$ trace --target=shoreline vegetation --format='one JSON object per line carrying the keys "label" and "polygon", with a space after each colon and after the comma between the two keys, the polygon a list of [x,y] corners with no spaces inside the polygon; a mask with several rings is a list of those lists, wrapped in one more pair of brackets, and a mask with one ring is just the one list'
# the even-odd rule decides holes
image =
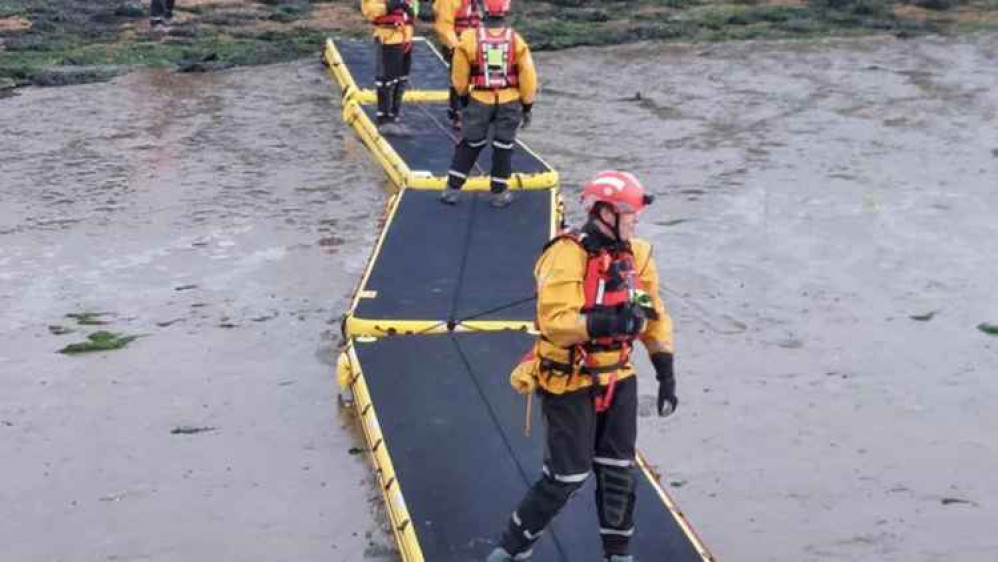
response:
{"label": "shoreline vegetation", "polygon": [[[181,72],[200,72],[240,66],[275,63],[319,55],[324,37],[367,37],[370,28],[361,16],[358,0],[177,0],[173,23],[167,32],[148,28],[148,0],[5,0],[0,7],[0,92],[27,85],[50,86],[104,81],[138,66],[171,68]],[[998,0],[522,0],[514,4],[513,24],[538,51],[585,46],[605,46],[648,40],[675,42],[711,42],[735,40],[810,39],[887,34],[902,38],[931,34],[954,34],[998,29]],[[419,22],[419,34],[433,36],[430,22]],[[432,0],[423,0],[426,10]]]}

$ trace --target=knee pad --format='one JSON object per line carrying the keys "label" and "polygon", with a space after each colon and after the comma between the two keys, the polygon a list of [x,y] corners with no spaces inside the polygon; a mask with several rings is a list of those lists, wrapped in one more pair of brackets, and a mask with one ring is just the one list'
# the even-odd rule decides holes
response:
{"label": "knee pad", "polygon": [[632,518],[635,495],[635,478],[632,466],[600,465],[596,464],[598,509],[602,525],[614,529],[630,529],[632,525]]}

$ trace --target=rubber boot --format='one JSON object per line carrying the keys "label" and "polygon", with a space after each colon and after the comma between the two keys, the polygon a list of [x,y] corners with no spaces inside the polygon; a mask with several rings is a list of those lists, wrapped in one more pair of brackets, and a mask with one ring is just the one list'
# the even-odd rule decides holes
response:
{"label": "rubber boot", "polygon": [[445,204],[452,205],[456,205],[460,198],[460,189],[450,188],[452,187],[446,187],[442,192],[440,198],[441,202]]}
{"label": "rubber boot", "polygon": [[512,202],[514,198],[512,193],[507,189],[501,192],[491,194],[490,204],[492,207],[500,209],[509,206]]}

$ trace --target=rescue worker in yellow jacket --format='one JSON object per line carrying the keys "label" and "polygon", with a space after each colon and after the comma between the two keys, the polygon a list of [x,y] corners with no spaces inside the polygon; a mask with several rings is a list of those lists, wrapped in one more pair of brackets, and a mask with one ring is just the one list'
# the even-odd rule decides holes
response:
{"label": "rescue worker in yellow jacket", "polygon": [[659,295],[659,279],[649,243],[633,237],[637,216],[651,201],[638,180],[630,173],[608,171],[599,173],[583,190],[582,201],[589,219],[580,231],[561,235],[550,242],[536,263],[538,343],[511,375],[510,382],[519,393],[539,392],[546,425],[546,445],[543,472],[513,513],[497,547],[486,561],[528,560],[534,543],[573,493],[594,473],[601,536],[606,562],[633,562],[628,543],[634,532],[635,478],[634,473],[637,420],[637,383],[630,355],[635,340],[641,341],[648,352],[658,380],[657,408],[660,416],[669,416],[676,408],[672,322]]}
{"label": "rescue worker in yellow jacket", "polygon": [[376,121],[379,128],[386,132],[395,132],[392,128],[385,129],[385,126],[398,123],[400,119],[400,110],[404,92],[408,84],[411,65],[412,40],[414,32],[414,19],[418,10],[418,0],[361,0],[362,13],[374,26],[373,36],[377,45],[375,86],[376,84],[377,108]]}
{"label": "rescue worker in yellow jacket", "polygon": [[[446,60],[448,65],[452,65],[454,51],[458,47],[461,36],[465,30],[479,28],[482,20],[482,11],[480,5],[480,0],[435,0],[433,10],[435,17],[434,28],[440,42],[443,46]],[[448,115],[455,130],[460,130],[461,126],[460,115],[461,108],[456,90],[452,85],[450,89]]]}
{"label": "rescue worker in yellow jacket", "polygon": [[512,0],[484,0],[483,7],[485,18],[481,27],[464,31],[453,56],[452,70],[452,83],[464,106],[462,139],[457,145],[448,175],[448,184],[441,196],[442,203],[456,204],[463,186],[481,151],[488,142],[489,129],[493,131],[491,178],[492,205],[499,208],[507,206],[512,202],[512,195],[508,190],[509,179],[512,173],[512,160],[517,128],[529,126],[537,82],[537,78],[529,47],[522,37],[504,22]]}

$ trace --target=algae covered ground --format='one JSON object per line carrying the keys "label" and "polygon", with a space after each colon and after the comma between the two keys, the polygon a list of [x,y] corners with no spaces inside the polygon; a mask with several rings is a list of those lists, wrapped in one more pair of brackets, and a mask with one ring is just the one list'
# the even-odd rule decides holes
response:
{"label": "algae covered ground", "polygon": [[[169,31],[149,30],[147,2],[116,0],[5,0],[0,6],[0,90],[31,84],[45,86],[102,81],[138,65],[197,71],[287,61],[318,54],[324,36],[365,35],[368,31],[356,0],[317,1],[305,0],[178,0],[174,22]],[[515,2],[513,22],[537,51],[588,45],[609,45],[643,40],[702,41],[817,37],[887,33],[903,37],[928,33],[948,33],[994,27],[998,24],[998,0],[626,0],[620,1],[554,0]],[[420,33],[432,35],[430,23],[420,23]],[[422,3],[427,16],[431,2]]]}

